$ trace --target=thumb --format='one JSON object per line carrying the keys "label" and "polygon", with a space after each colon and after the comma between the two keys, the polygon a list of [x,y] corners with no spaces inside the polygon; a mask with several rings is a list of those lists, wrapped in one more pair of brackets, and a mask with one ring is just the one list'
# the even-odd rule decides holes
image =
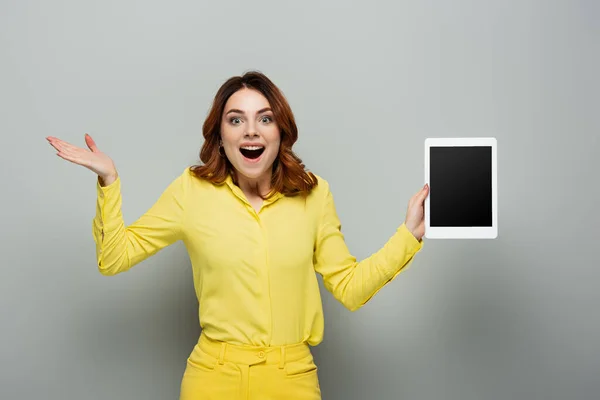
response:
{"label": "thumb", "polygon": [[429,185],[427,184],[425,184],[421,191],[420,195],[419,193],[419,198],[420,202],[423,202],[426,198],[429,193]]}
{"label": "thumb", "polygon": [[89,134],[86,133],[85,136],[85,140],[86,144],[92,152],[97,152],[99,151],[94,141]]}

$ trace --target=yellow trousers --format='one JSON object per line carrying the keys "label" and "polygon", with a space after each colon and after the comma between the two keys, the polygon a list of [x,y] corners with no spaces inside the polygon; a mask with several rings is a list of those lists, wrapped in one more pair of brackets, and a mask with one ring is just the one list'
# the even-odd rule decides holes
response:
{"label": "yellow trousers", "polygon": [[233,345],[228,343],[214,341],[202,334],[189,357],[181,384],[180,400],[322,400],[316,366],[309,346],[305,343],[275,347],[261,347]]}

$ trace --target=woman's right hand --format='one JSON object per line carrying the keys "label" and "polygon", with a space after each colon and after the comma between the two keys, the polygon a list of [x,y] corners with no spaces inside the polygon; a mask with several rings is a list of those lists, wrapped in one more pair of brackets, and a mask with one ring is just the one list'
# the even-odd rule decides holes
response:
{"label": "woman's right hand", "polygon": [[106,186],[117,180],[117,172],[114,163],[110,157],[99,150],[91,136],[85,133],[85,141],[88,149],[77,147],[62,140],[55,137],[46,137],[49,143],[58,151],[57,155],[62,158],[73,163],[84,166],[94,172],[99,176],[102,186]]}

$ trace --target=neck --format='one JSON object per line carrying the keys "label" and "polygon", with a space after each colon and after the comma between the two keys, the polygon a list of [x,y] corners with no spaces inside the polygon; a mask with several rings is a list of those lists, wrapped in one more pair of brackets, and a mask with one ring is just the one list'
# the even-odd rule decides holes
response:
{"label": "neck", "polygon": [[237,183],[240,188],[248,197],[252,197],[257,196],[262,197],[267,195],[271,189],[271,184],[272,172],[270,171],[262,176],[254,179],[248,178],[236,171],[235,173],[236,177]]}

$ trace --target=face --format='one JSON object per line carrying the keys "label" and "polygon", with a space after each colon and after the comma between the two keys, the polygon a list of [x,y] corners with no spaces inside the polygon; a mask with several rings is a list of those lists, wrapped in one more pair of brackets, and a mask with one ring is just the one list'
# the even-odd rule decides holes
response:
{"label": "face", "polygon": [[253,181],[270,180],[273,163],[278,154],[280,143],[280,133],[268,101],[261,93],[255,90],[244,88],[233,94],[226,103],[221,122],[221,136],[224,149],[226,155],[238,173],[238,177]]}

